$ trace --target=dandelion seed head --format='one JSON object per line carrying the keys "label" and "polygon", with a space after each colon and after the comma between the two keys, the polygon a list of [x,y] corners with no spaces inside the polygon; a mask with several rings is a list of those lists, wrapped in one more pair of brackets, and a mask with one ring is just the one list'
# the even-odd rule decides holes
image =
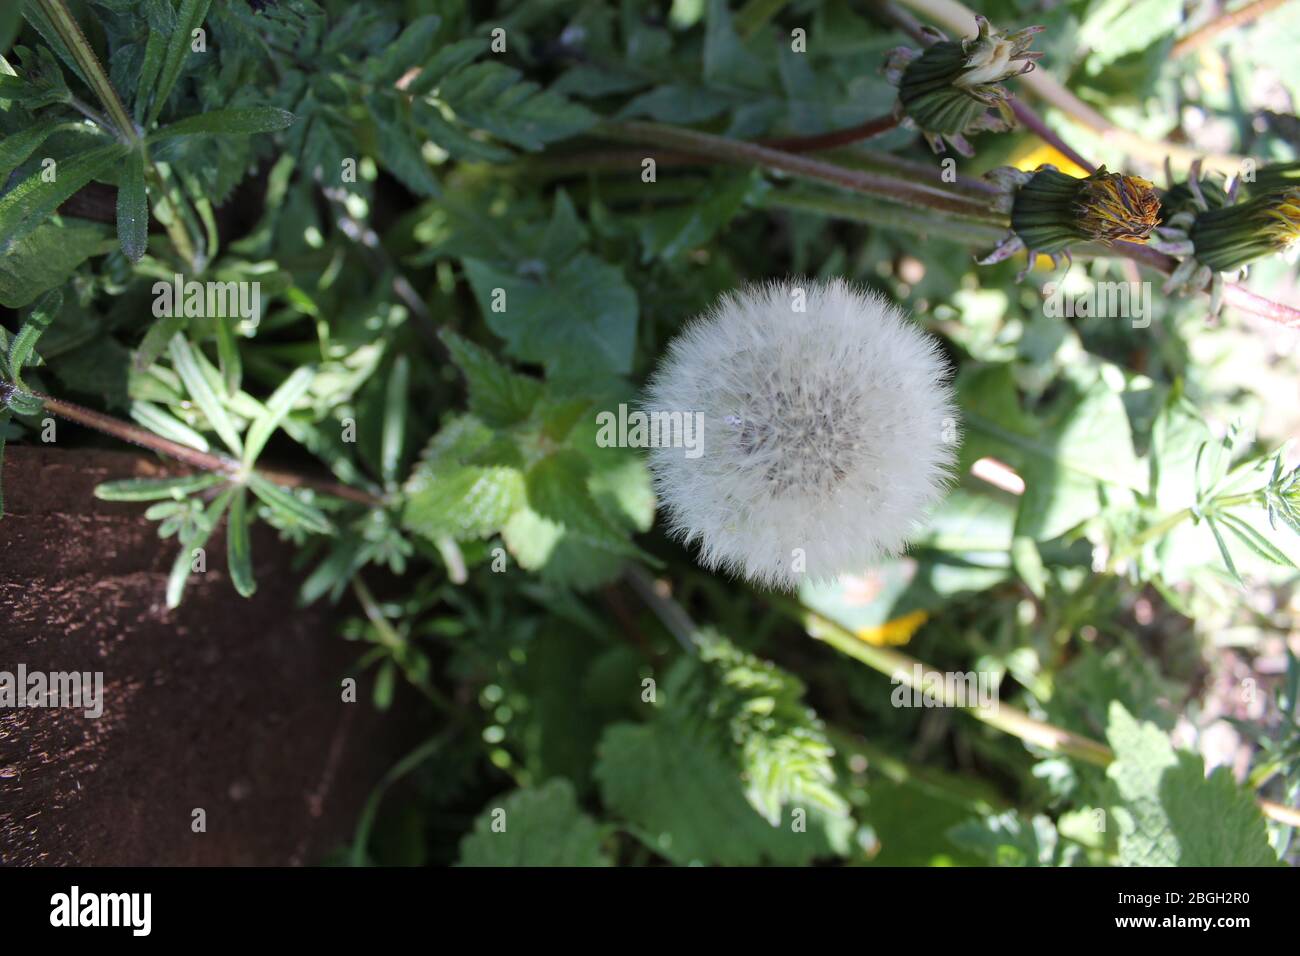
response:
{"label": "dandelion seed head", "polygon": [[935,342],[880,297],[839,280],[827,283],[791,281],[752,287],[725,295],[714,308],[690,324],[671,344],[647,391],[646,410],[703,415],[703,433],[699,457],[687,457],[680,448],[653,448],[650,461],[659,495],[667,506],[671,533],[698,547],[701,564],[735,573],[762,585],[791,589],[805,579],[824,580],[861,570],[899,552],[946,486],[956,447],[955,418],[947,366]]}

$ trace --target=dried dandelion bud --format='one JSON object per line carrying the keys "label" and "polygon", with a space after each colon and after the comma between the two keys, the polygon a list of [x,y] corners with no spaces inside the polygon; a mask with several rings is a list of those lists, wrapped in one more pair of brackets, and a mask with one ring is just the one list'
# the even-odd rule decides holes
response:
{"label": "dried dandelion bud", "polygon": [[1107,172],[1104,166],[1088,177],[1072,177],[1047,164],[1030,173],[1008,168],[997,169],[986,177],[1003,187],[1005,198],[1001,206],[1010,213],[1012,231],[991,253],[980,260],[981,265],[999,262],[1027,248],[1031,265],[1037,254],[1045,254],[1055,262],[1068,257],[1067,247],[1078,242],[1097,241],[1108,245],[1116,241],[1146,242],[1160,220],[1161,205],[1153,184],[1139,177]]}
{"label": "dried dandelion bud", "polygon": [[[1300,184],[1272,192],[1258,193],[1258,182],[1252,186],[1253,198],[1238,202],[1239,180],[1234,180],[1225,191],[1215,180],[1201,177],[1199,162],[1193,164],[1186,181],[1172,187],[1166,195],[1173,195],[1174,208],[1152,241],[1153,248],[1182,260],[1163,287],[1164,292],[1197,292],[1211,286],[1211,312],[1218,313],[1222,302],[1224,274],[1235,275],[1243,272],[1251,261],[1276,253],[1292,256],[1300,249]],[[1277,182],[1287,182],[1288,169],[1277,170]]]}
{"label": "dried dandelion bud", "polygon": [[759,584],[793,589],[803,580],[824,580],[861,570],[900,551],[928,508],[941,498],[958,440],[947,367],[935,342],[879,297],[838,280],[827,283],[792,281],[748,288],[728,295],[678,335],[648,388],[647,411],[703,415],[703,446],[693,459],[677,448],[654,448],[649,459],[661,499],[667,506],[672,534],[699,547],[702,565],[727,569]]}
{"label": "dried dandelion bud", "polygon": [[964,156],[974,155],[965,135],[985,130],[1005,131],[1015,124],[1007,99],[1008,94],[1001,81],[1031,71],[1040,53],[1027,50],[1034,36],[1045,28],[1036,25],[1006,36],[991,30],[987,19],[977,16],[977,36],[961,41],[951,41],[936,31],[928,31],[940,39],[921,52],[907,47],[892,50],[886,64],[885,75],[899,90],[898,108],[906,124],[920,129],[935,152],[943,152],[945,140]]}

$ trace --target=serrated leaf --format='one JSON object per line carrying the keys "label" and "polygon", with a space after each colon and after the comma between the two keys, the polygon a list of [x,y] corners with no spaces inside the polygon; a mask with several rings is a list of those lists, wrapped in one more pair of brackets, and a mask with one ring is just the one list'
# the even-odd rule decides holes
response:
{"label": "serrated leaf", "polygon": [[1220,766],[1207,779],[1200,755],[1175,751],[1167,735],[1153,724],[1137,722],[1119,703],[1111,704],[1107,736],[1116,757],[1107,774],[1115,784],[1121,801],[1115,812],[1120,824],[1119,844],[1121,864],[1135,866],[1276,866],[1279,860],[1269,844],[1265,822],[1251,795],[1237,785],[1228,769]]}
{"label": "serrated leaf", "polygon": [[[627,374],[631,369],[636,332],[638,307],[636,294],[625,280],[621,270],[586,253],[579,253],[551,274],[540,276],[506,271],[497,265],[473,258],[464,259],[464,268],[489,328],[506,341],[509,353],[520,360],[544,363],[554,373],[588,377],[594,373]],[[504,293],[504,310],[498,311],[498,289]]]}
{"label": "serrated leaf", "polygon": [[451,107],[459,118],[470,125],[483,129],[514,145],[533,151],[539,150],[549,143],[576,135],[596,124],[598,118],[594,113],[556,93],[543,90],[535,83],[521,79],[518,71],[495,62],[481,62],[464,67],[444,79],[438,91],[439,97]]}
{"label": "serrated leaf", "polygon": [[447,347],[453,360],[466,377],[470,411],[490,425],[507,426],[526,419],[532,411],[542,391],[541,383],[535,379],[515,373],[496,360],[488,351],[449,330],[442,330],[439,335]]}
{"label": "serrated leaf", "polygon": [[441,17],[434,14],[426,14],[411,21],[402,32],[380,55],[369,60],[365,66],[366,78],[376,85],[390,85],[399,79],[403,72],[427,58],[441,22]]}
{"label": "serrated leaf", "polygon": [[527,495],[529,507],[539,515],[564,527],[565,531],[592,546],[624,557],[642,557],[640,550],[630,543],[625,532],[614,525],[601,511],[592,497],[587,485],[589,466],[578,452],[565,450],[548,456],[530,468],[527,474]]}
{"label": "serrated leaf", "polygon": [[606,832],[578,807],[572,784],[559,777],[535,789],[522,789],[490,803],[475,821],[473,831],[461,840],[459,866],[518,866],[522,867],[575,866],[609,866],[612,862],[601,846]]}
{"label": "serrated leaf", "polygon": [[616,724],[606,729],[598,748],[599,757],[595,773],[605,805],[628,822],[646,845],[673,863],[751,866],[766,862],[784,865],[805,865],[820,856],[829,856],[832,851],[817,827],[810,825],[807,832],[794,832],[791,813],[773,828],[746,801],[738,772],[723,754],[709,742],[665,721],[653,720],[646,725]]}
{"label": "serrated leaf", "polygon": [[488,537],[497,533],[510,517],[525,502],[524,479],[517,469],[500,466],[464,466],[432,471],[418,465],[406,487],[406,502],[402,517],[403,527],[434,541],[445,535],[460,542]]}

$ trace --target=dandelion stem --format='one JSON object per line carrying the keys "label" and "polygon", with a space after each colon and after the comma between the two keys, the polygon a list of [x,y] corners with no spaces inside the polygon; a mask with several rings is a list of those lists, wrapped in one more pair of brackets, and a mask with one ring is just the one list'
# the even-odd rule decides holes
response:
{"label": "dandelion stem", "polygon": [[1234,10],[1221,15],[1198,28],[1175,43],[1170,52],[1171,57],[1177,58],[1197,50],[1224,32],[1244,25],[1281,6],[1285,0],[1253,0]]}
{"label": "dandelion stem", "polygon": [[790,152],[809,152],[831,149],[845,146],[886,133],[898,127],[900,120],[895,114],[891,113],[864,122],[855,126],[844,129],[816,135],[763,139],[759,144],[769,148]]}
{"label": "dandelion stem", "polygon": [[848,169],[838,165],[760,145],[660,123],[628,121],[601,124],[594,132],[607,138],[744,165],[752,165],[786,173],[797,178],[826,182],[851,190],[891,200],[966,215],[971,218],[998,223],[1006,219],[983,203],[930,186],[872,172]]}

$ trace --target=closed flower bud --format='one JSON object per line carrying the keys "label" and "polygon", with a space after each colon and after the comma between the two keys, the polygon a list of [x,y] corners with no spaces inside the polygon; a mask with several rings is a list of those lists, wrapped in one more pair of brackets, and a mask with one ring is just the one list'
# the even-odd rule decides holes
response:
{"label": "closed flower bud", "polygon": [[1161,205],[1152,183],[1139,177],[1107,172],[1104,166],[1088,177],[1072,177],[1047,164],[1030,173],[1008,168],[993,171],[987,178],[1004,188],[1002,208],[1010,213],[1012,231],[990,254],[979,260],[981,264],[999,263],[1019,251],[1028,249],[1030,266],[1039,253],[1057,260],[1069,258],[1068,247],[1079,242],[1094,241],[1109,245],[1116,241],[1145,242],[1160,219]]}
{"label": "closed flower bud", "polygon": [[[1186,194],[1175,194],[1176,210],[1158,230],[1152,245],[1158,250],[1181,258],[1181,262],[1164,285],[1164,292],[1203,290],[1207,284],[1211,287],[1211,311],[1217,313],[1222,303],[1223,274],[1238,275],[1254,260],[1272,254],[1293,255],[1300,247],[1300,185],[1294,185],[1272,192],[1259,192],[1258,182],[1251,187],[1252,198],[1238,202],[1239,179],[1225,191],[1215,181],[1200,177],[1200,163],[1193,163],[1187,182],[1172,187],[1169,194],[1185,188]],[[1277,182],[1286,182],[1286,170],[1280,170]]]}
{"label": "closed flower bud", "polygon": [[958,439],[947,366],[935,342],[878,296],[839,281],[774,283],[731,293],[677,336],[649,385],[647,411],[703,415],[702,453],[689,457],[679,448],[654,448],[649,461],[674,535],[699,547],[700,562],[710,568],[725,568],[756,583],[784,588],[857,572],[900,551],[929,508],[942,496]]}
{"label": "closed flower bud", "polygon": [[1005,36],[991,30],[986,18],[977,16],[977,36],[961,41],[951,41],[936,31],[927,31],[940,39],[923,51],[900,47],[890,54],[885,71],[887,78],[899,88],[898,108],[906,124],[920,129],[935,152],[943,152],[945,140],[964,156],[974,155],[966,135],[983,130],[1003,131],[1015,124],[1001,81],[1029,72],[1042,53],[1027,51],[1032,39],[1044,27],[1034,26]]}

